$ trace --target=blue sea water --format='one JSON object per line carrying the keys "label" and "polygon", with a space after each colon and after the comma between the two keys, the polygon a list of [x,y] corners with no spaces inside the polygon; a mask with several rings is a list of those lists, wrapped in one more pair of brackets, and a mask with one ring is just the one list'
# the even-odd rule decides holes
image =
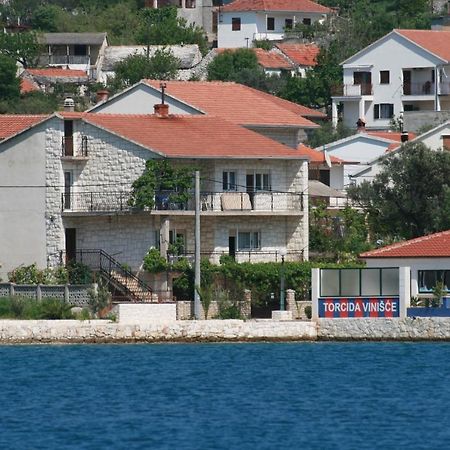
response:
{"label": "blue sea water", "polygon": [[442,449],[450,447],[450,344],[441,343],[300,343],[284,344],[262,343],[258,344],[163,344],[141,345],[11,346],[0,346],[0,449],[314,449]]}

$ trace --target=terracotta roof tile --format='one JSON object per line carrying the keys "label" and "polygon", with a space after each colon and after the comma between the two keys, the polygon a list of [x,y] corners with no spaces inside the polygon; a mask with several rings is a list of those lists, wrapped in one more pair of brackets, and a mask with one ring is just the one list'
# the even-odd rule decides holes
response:
{"label": "terracotta roof tile", "polygon": [[326,14],[331,12],[330,8],[321,5],[310,0],[236,0],[222,8],[222,12],[235,11],[281,11],[310,12]]}
{"label": "terracotta roof tile", "polygon": [[21,94],[25,94],[31,92],[40,90],[39,89],[39,88],[35,83],[30,80],[26,78],[21,78],[20,83],[20,90]]}
{"label": "terracotta roof tile", "polygon": [[[299,115],[283,105],[273,96],[234,82],[203,82],[181,81],[165,81],[167,86],[166,93],[191,105],[198,108],[206,113],[220,117],[240,125],[293,126],[304,128],[317,128],[318,125]],[[153,80],[143,80],[149,85],[159,90],[161,81]]]}
{"label": "terracotta roof tile", "polygon": [[394,31],[412,41],[418,45],[448,62],[450,61],[450,31],[432,30],[416,30],[396,29]]}
{"label": "terracotta roof tile", "polygon": [[317,65],[317,57],[319,53],[320,49],[317,45],[313,44],[276,44],[277,48],[282,52],[292,61],[297,65],[306,66],[313,66]]}
{"label": "terracotta roof tile", "polygon": [[48,117],[48,115],[0,115],[0,139],[2,140],[13,136],[29,128]]}
{"label": "terracotta roof tile", "polygon": [[52,68],[36,69],[30,68],[25,70],[32,76],[39,76],[51,78],[59,78],[63,77],[74,78],[87,78],[87,73],[82,70],[77,70],[57,68]]}
{"label": "terracotta roof tile", "polygon": [[284,57],[278,53],[272,52],[259,48],[253,49],[257,57],[259,65],[267,69],[280,69],[293,70],[294,68],[292,64]]}
{"label": "terracotta roof tile", "polygon": [[397,243],[378,249],[366,252],[360,255],[361,258],[407,258],[450,257],[450,230],[441,232]]}
{"label": "terracotta roof tile", "polygon": [[103,128],[156,152],[168,157],[193,158],[237,158],[306,159],[298,151],[218,117],[201,115],[171,115],[167,118],[159,118],[154,115],[104,114],[93,113],[84,115],[84,120]]}
{"label": "terracotta roof tile", "polygon": [[[311,148],[303,144],[301,144],[296,148],[301,154],[308,157],[310,161],[310,164],[321,164],[326,163],[325,156],[324,152],[318,151]],[[341,159],[330,155],[330,159],[331,163],[337,165],[346,163]]]}
{"label": "terracotta roof tile", "polygon": [[[379,131],[374,131],[366,130],[365,133],[372,136],[381,138],[397,142],[401,142],[401,138],[402,134],[401,132]],[[411,140],[415,138],[417,134],[410,132],[408,134],[408,139]]]}

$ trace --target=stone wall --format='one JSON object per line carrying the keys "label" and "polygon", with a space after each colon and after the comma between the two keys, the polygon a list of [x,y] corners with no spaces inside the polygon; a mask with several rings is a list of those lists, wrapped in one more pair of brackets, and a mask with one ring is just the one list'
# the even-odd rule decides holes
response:
{"label": "stone wall", "polygon": [[113,313],[117,314],[118,319],[121,324],[131,323],[132,324],[145,324],[150,322],[155,323],[161,323],[165,322],[176,321],[176,315],[177,309],[175,303],[154,303],[156,304],[149,303],[143,304],[130,303],[126,304],[118,304],[113,309]]}
{"label": "stone wall", "polygon": [[315,323],[307,322],[274,322],[270,320],[253,321],[231,320],[185,321],[159,323],[133,324],[117,323],[105,320],[78,321],[74,320],[44,321],[0,320],[0,343],[98,343],[121,342],[213,342],[228,341],[232,342],[247,341],[283,341],[314,340],[316,335]]}
{"label": "stone wall", "polygon": [[318,335],[318,340],[450,340],[450,319],[446,318],[438,318],[420,318],[386,319],[381,318],[373,319],[318,319],[317,323]]}
{"label": "stone wall", "polygon": [[46,321],[0,320],[0,344],[13,343],[58,343],[133,342],[185,342],[256,341],[367,340],[397,340],[402,341],[441,340],[450,341],[450,318],[408,318],[406,319],[320,319],[317,323],[306,321],[283,321],[279,322],[266,319],[246,321],[240,320],[205,320],[193,321],[189,320],[177,321],[170,320],[141,323],[117,323],[106,320],[92,320],[84,321],[70,320]]}

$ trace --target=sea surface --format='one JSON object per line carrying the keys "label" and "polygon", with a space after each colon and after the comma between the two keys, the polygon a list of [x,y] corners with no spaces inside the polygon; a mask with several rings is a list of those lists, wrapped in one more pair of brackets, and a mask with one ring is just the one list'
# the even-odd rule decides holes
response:
{"label": "sea surface", "polygon": [[201,344],[0,346],[0,449],[300,449],[450,449],[450,343],[263,343],[258,344]]}

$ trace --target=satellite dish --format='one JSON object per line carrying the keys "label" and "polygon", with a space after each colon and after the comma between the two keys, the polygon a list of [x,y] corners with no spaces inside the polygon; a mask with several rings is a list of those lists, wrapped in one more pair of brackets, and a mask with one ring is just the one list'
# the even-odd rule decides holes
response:
{"label": "satellite dish", "polygon": [[325,161],[328,167],[331,168],[332,166],[331,160],[329,155],[327,151],[325,149],[324,151],[324,155]]}

